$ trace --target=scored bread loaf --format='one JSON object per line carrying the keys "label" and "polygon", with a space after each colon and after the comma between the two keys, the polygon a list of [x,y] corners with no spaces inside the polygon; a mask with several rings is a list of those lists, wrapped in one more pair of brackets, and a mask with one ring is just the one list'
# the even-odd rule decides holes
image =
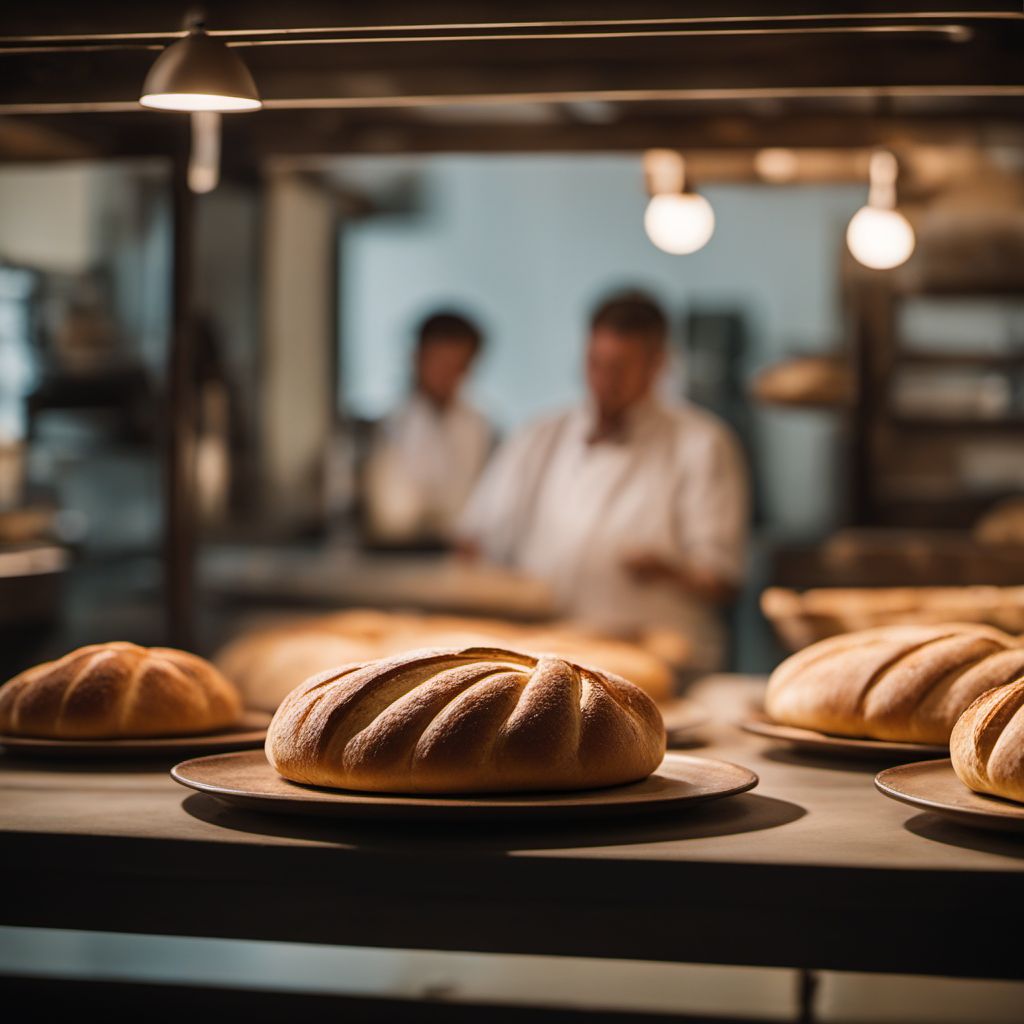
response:
{"label": "scored bread loaf", "polygon": [[1019,639],[986,625],[957,623],[938,626],[886,626],[825,639],[782,661],[770,678],[765,701],[766,712],[777,722],[843,736],[936,744],[946,743],[960,714],[981,693],[1011,681],[1024,671],[1024,646]]}
{"label": "scored bread loaf", "polygon": [[237,723],[243,708],[239,693],[212,664],[197,656],[177,649],[141,647],[128,642],[111,642],[82,647],[58,659],[21,672],[0,688],[0,733],[44,738],[87,739],[169,736],[203,733]]}
{"label": "scored bread loaf", "polygon": [[295,782],[364,791],[407,793],[454,793],[571,790],[615,785],[643,779],[658,767],[665,752],[665,732],[660,713],[649,696],[623,679],[553,657],[536,657],[499,648],[465,647],[421,650],[314,675],[285,698],[270,724],[266,742],[267,758],[280,775]]}
{"label": "scored bread loaf", "polygon": [[984,693],[971,704],[955,724],[950,740],[950,751],[953,767],[960,780],[972,790],[1024,803],[1024,687],[1024,675],[1011,683]]}

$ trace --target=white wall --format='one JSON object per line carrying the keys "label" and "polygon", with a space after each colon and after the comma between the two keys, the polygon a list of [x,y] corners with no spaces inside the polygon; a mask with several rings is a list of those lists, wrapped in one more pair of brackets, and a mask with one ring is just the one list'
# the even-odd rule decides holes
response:
{"label": "white wall", "polygon": [[[745,309],[756,348],[753,362],[766,363],[787,352],[830,348],[840,337],[837,290],[839,257],[846,221],[864,201],[863,188],[721,186],[704,189],[716,210],[717,231],[705,250],[688,257],[672,257],[655,250],[642,231],[645,200],[639,156],[601,156],[450,156],[409,162],[422,175],[422,208],[417,214],[374,217],[348,225],[342,237],[342,394],[349,411],[375,417],[389,408],[405,391],[412,330],[418,318],[441,303],[463,306],[479,315],[487,329],[489,348],[471,388],[475,399],[504,429],[512,428],[545,410],[575,400],[580,393],[579,365],[586,317],[594,302],[608,289],[632,282],[656,293],[677,320],[693,305]],[[771,470],[767,499],[770,518],[783,528],[807,532],[829,525],[836,495],[823,485],[833,454],[831,425],[825,417],[805,414],[768,414],[762,418],[762,457]],[[360,182],[394,175],[396,158],[357,158],[338,166],[337,177]]]}
{"label": "white wall", "polygon": [[102,183],[102,170],[98,164],[71,163],[56,165],[19,165],[0,168],[0,260],[59,271],[74,272],[85,270],[97,256],[99,247],[95,201]]}

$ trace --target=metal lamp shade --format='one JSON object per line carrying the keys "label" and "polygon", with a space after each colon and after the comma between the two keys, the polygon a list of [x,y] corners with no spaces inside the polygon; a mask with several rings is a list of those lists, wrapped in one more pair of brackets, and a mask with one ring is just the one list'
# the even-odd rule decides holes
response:
{"label": "metal lamp shade", "polygon": [[194,29],[184,38],[168,47],[160,54],[146,77],[139,102],[143,106],[155,109],[192,112],[199,111],[233,112],[256,110],[262,106],[252,75],[241,58],[221,42],[202,31]]}

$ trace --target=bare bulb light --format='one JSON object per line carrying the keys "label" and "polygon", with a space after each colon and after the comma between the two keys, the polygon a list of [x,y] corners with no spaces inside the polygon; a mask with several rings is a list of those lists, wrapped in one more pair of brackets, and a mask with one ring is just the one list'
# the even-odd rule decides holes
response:
{"label": "bare bulb light", "polygon": [[644,228],[651,242],[662,251],[676,255],[684,255],[694,253],[705,246],[714,232],[715,220],[712,205],[702,196],[695,193],[667,193],[653,196],[647,206],[644,216]]}
{"label": "bare bulb light", "polygon": [[895,209],[888,210],[876,208],[869,205],[858,210],[849,223],[846,235],[848,248],[857,261],[868,268],[880,270],[892,269],[905,263],[914,252],[916,241],[913,229],[906,217]]}
{"label": "bare bulb light", "polygon": [[647,151],[644,156],[644,168],[648,192],[651,196],[644,214],[644,227],[650,241],[659,249],[672,255],[687,255],[697,251],[707,244],[714,232],[715,220],[711,205],[703,196],[685,189],[685,163],[683,157],[673,150],[656,149]]}
{"label": "bare bulb light", "polygon": [[847,245],[854,258],[865,267],[878,270],[892,269],[905,263],[915,251],[916,237],[912,226],[905,216],[896,209],[896,180],[899,168],[893,154],[886,151],[878,151],[872,155],[869,167],[869,191],[868,204],[857,211],[849,223],[846,234]]}

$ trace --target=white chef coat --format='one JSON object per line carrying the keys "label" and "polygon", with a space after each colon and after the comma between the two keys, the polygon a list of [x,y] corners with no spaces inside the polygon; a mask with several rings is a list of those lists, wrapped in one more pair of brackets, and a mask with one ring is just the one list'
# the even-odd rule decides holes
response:
{"label": "white chef coat", "polygon": [[493,444],[493,430],[485,418],[472,406],[458,399],[443,409],[416,392],[403,405],[379,424],[367,461],[364,480],[367,509],[373,533],[380,539],[411,540],[421,537],[451,537],[454,525],[484,466]]}
{"label": "white chef coat", "polygon": [[738,583],[743,575],[749,499],[744,461],[732,432],[713,415],[689,405],[667,406],[652,398],[631,409],[620,438],[590,442],[596,421],[594,410],[586,405],[529,425],[500,449],[483,476],[460,521],[459,534],[479,542],[485,555],[547,580],[565,613],[601,628],[623,633],[652,626],[679,630],[691,642],[693,668],[708,670],[720,667],[724,650],[724,628],[716,610],[668,581],[636,582],[621,564],[628,555],[649,552],[678,567],[709,570],[724,579]]}

